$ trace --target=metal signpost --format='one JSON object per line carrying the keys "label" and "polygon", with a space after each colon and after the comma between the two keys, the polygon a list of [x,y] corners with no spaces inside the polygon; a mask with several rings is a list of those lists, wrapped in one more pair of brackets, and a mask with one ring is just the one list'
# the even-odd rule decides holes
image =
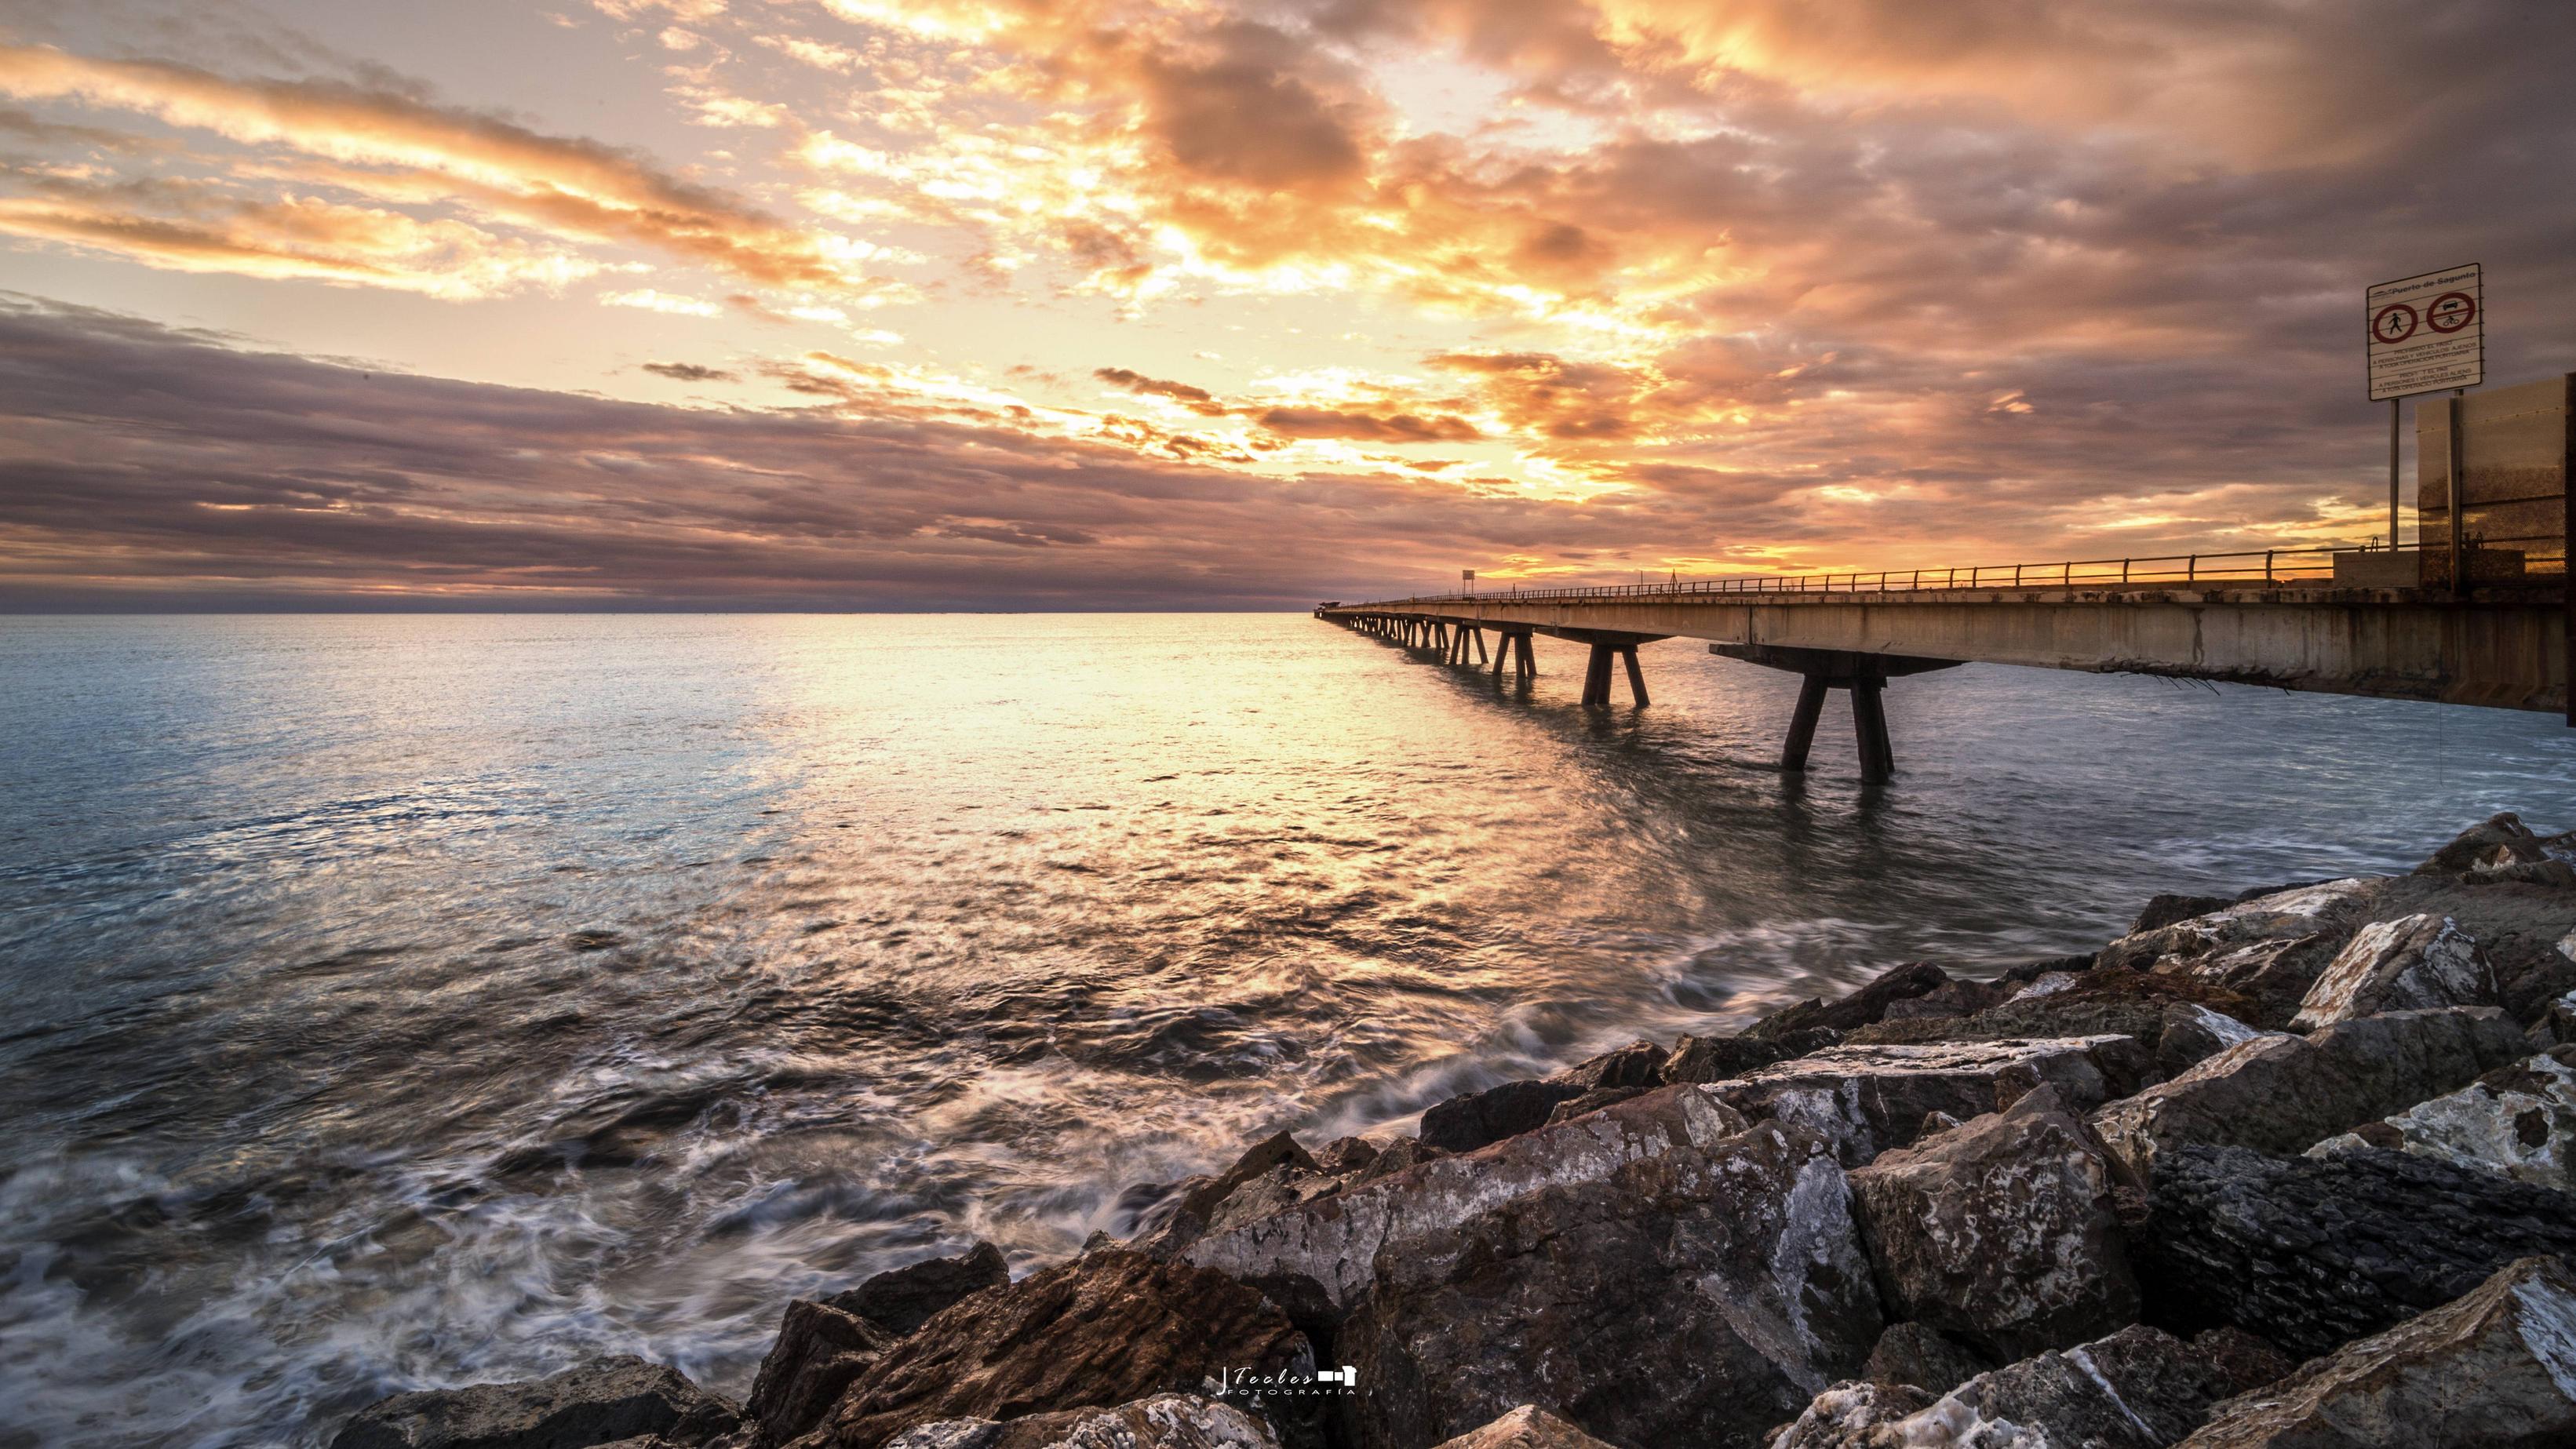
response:
{"label": "metal signpost", "polygon": [[[2389,467],[2389,547],[2397,548],[2400,514],[2399,461],[2402,400],[2409,396],[2482,385],[2484,318],[2481,264],[2472,263],[2371,286],[2366,293],[2366,358],[2369,399],[2391,403]],[[2454,519],[2458,518],[2458,478],[2453,474]]]}
{"label": "metal signpost", "polygon": [[1473,569],[1462,569],[1461,574],[1462,583],[1465,587],[1465,591],[1471,594],[1474,592],[1474,583],[1477,575]]}

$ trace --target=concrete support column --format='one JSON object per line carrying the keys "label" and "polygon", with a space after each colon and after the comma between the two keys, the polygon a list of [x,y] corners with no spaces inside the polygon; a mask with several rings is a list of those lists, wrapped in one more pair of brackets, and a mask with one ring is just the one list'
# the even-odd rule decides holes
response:
{"label": "concrete support column", "polygon": [[1831,685],[1823,675],[1809,674],[1803,676],[1800,693],[1783,747],[1781,767],[1784,772],[1803,772],[1806,768],[1815,732]]}
{"label": "concrete support column", "polygon": [[1894,768],[1893,753],[1882,697],[1884,680],[1875,676],[1854,678],[1849,685],[1863,782],[1867,784],[1883,783],[1893,776]]}
{"label": "concrete support column", "polygon": [[1585,707],[1607,707],[1611,667],[1614,651],[1613,646],[1599,643],[1589,645],[1589,653],[1580,704]]}
{"label": "concrete support column", "polygon": [[[1649,700],[1635,646],[1630,646],[1619,650],[1623,659],[1635,706],[1642,708],[1648,705]],[[1606,705],[1607,685],[1605,680],[1604,701]]]}

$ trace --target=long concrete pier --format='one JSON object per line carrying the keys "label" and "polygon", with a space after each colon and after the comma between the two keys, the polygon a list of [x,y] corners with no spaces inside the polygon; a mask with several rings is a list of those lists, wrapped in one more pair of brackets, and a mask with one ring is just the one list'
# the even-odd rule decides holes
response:
{"label": "long concrete pier", "polygon": [[1608,707],[1614,666],[1624,665],[1634,703],[1648,703],[1637,647],[1673,637],[1707,641],[1711,652],[1801,674],[1805,679],[1782,753],[1783,769],[1801,770],[1828,691],[1851,694],[1864,779],[1884,780],[1895,766],[1880,695],[1889,679],[1969,662],[2235,682],[2295,690],[2569,713],[2569,602],[2563,574],[2467,587],[2362,587],[2323,577],[2282,578],[2279,560],[2265,554],[2262,578],[2099,580],[2053,565],[2027,585],[1998,586],[1972,573],[1889,572],[1835,581],[1703,581],[1325,604],[1316,615],[1489,668],[1498,681],[1509,666],[1524,683],[1536,669],[1528,640],[1540,633],[1590,645],[1583,704]]}

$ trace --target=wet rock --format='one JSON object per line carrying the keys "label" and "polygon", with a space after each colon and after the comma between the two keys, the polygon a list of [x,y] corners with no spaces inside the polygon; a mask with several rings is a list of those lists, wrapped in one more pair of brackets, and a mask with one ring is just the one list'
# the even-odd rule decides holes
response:
{"label": "wet rock", "polygon": [[1996,1366],[1990,1359],[1921,1321],[1892,1324],[1883,1332],[1864,1365],[1861,1378],[1880,1385],[1908,1384],[1936,1397]]}
{"label": "wet rock", "polygon": [[2576,865],[2554,859],[2540,862],[2521,862],[2473,869],[2461,876],[2462,884],[2477,885],[2516,883],[2537,885],[2560,890],[2576,888]]}
{"label": "wet rock", "polygon": [[1385,1146],[1361,1171],[1357,1180],[1364,1182],[1401,1173],[1421,1163],[1451,1155],[1416,1138],[1401,1138]]}
{"label": "wet rock", "polygon": [[2504,1175],[2539,1186],[2576,1193],[2576,1045],[2564,1045],[2517,1064],[2491,1071],[2470,1086],[2318,1144],[2309,1155],[2325,1155],[2368,1147],[2394,1149]]}
{"label": "wet rock", "polygon": [[2167,1081],[2104,1107],[2093,1115],[2093,1126],[2111,1150],[2139,1179],[2151,1178],[2160,1155],[2181,1144],[2241,1145],[2281,1154],[2296,1153],[2331,1135],[2464,1085],[2489,1069],[2520,1059],[2529,1050],[2519,1031],[2494,1008],[2392,1013],[2335,1024],[2307,1038],[2268,1034],[2226,1049]]}
{"label": "wet rock", "polygon": [[2008,1108],[1880,1156],[1849,1176],[1863,1237],[1889,1312],[1951,1333],[2003,1359],[2080,1343],[2135,1320],[2140,1300],[2112,1206],[2113,1169],[2081,1119],[2068,1112],[2052,1087],[2041,1086]]}
{"label": "wet rock", "polygon": [[1932,992],[1950,982],[1947,974],[1931,962],[1913,962],[1892,968],[1857,990],[1829,1004],[1813,998],[1763,1018],[1742,1034],[1758,1039],[1781,1040],[1793,1034],[1820,1028],[1845,1032],[1880,1021],[1892,1003]]}
{"label": "wet rock", "polygon": [[1587,1091],[1581,1096],[1558,1103],[1551,1111],[1546,1125],[1562,1123],[1643,1094],[1646,1088],[1634,1087],[1604,1087]]}
{"label": "wet rock", "polygon": [[822,1300],[825,1305],[873,1324],[884,1333],[899,1337],[913,1331],[932,1316],[973,1293],[1009,1283],[1008,1263],[998,1248],[980,1239],[966,1252],[948,1257],[929,1259],[872,1276],[855,1288]]}
{"label": "wet rock", "polygon": [[2233,1324],[2303,1357],[2314,1357],[2456,1298],[2517,1257],[2576,1251],[2576,1196],[2405,1153],[2368,1149],[2319,1158],[2277,1158],[2241,1148],[2176,1148],[2161,1159],[2151,1196],[2152,1218],[2130,1241],[2132,1258],[2145,1289],[2147,1321],[2175,1328]]}
{"label": "wet rock", "polygon": [[1037,1414],[1002,1422],[985,1419],[950,1420],[911,1428],[889,1440],[885,1449],[1278,1449],[1279,1440],[1265,1420],[1227,1404],[1197,1395],[1167,1394],[1110,1409],[1089,1409]]}
{"label": "wet rock", "polygon": [[[1623,1161],[1606,1173],[1490,1201],[1375,1257],[1371,1291],[1336,1339],[1336,1356],[1357,1366],[1367,1390],[1358,1401],[1361,1443],[1423,1446],[1466,1433],[1518,1404],[1546,1403],[1606,1441],[1630,1445],[1751,1446],[1833,1380],[1856,1371],[1881,1328],[1875,1291],[1851,1221],[1845,1177],[1821,1138],[1802,1130],[1762,1124],[1703,1147],[1686,1143]],[[1686,1101],[1708,1089],[1679,1086],[1549,1131],[1564,1138],[1672,1092]]]}
{"label": "wet rock", "polygon": [[1275,1305],[1221,1273],[1121,1250],[1094,1253],[950,1307],[889,1349],[850,1386],[818,1440],[837,1449],[873,1449],[912,1425],[962,1418],[1009,1419],[1047,1411],[1114,1406],[1168,1393],[1196,1391],[1205,1380],[1228,1373],[1313,1375],[1311,1346]]}
{"label": "wet rock", "polygon": [[1450,1153],[1469,1152],[1544,1125],[1556,1104],[1581,1096],[1587,1089],[1572,1082],[1537,1079],[1507,1082],[1491,1088],[1454,1097],[1427,1110],[1421,1120],[1420,1141]]}
{"label": "wet rock", "polygon": [[2143,1050],[2128,1036],[2085,1037],[1914,1045],[1842,1046],[1759,1069],[1708,1090],[1752,1118],[1808,1126],[1828,1137],[1846,1165],[1856,1166],[1915,1139],[1927,1115],[1939,1111],[1964,1120],[1999,1110],[2042,1083],[2053,1085],[2066,1103],[2079,1111],[2134,1091],[2152,1067]]}
{"label": "wet rock", "polygon": [[2098,956],[2099,967],[2180,976],[2238,992],[2256,1004],[2252,1011],[2237,1014],[2259,1027],[2283,1026],[2320,972],[2365,921],[2386,892],[2386,883],[2372,878],[2352,878],[2279,892],[2111,942]]}
{"label": "wet rock", "polygon": [[1955,1020],[1989,1009],[2033,987],[2021,983],[1985,982],[1954,978],[1930,992],[1889,1002],[1881,1018],[1881,1024],[1905,1021]]}
{"label": "wet rock", "polygon": [[1934,1402],[1908,1409],[1910,1391],[1869,1384],[1843,1384],[1820,1396],[1772,1442],[1768,1449],[2162,1449],[2199,1426],[2215,1404],[2262,1381],[2245,1379],[2249,1366],[2236,1345],[2188,1344],[2153,1328],[2134,1326],[2079,1347],[2044,1353],[1973,1378]]}
{"label": "wet rock", "polygon": [[2133,935],[2158,930],[2178,922],[2223,910],[2237,902],[2233,897],[2161,893],[2152,897],[2130,926],[2127,934]]}
{"label": "wet rock", "polygon": [[2362,926],[2311,986],[2291,1024],[2305,1030],[2390,1010],[2421,1010],[2496,1004],[2501,991],[2492,966],[2478,944],[2447,917],[2422,914]]}
{"label": "wet rock", "polygon": [[2535,1045],[2546,1047],[2576,1042],[2576,991],[2551,1003],[2536,1019],[2528,1035]]}
{"label": "wet rock", "polygon": [[[1182,1257],[1256,1286],[1305,1320],[1331,1322],[1350,1312],[1368,1294],[1380,1258],[1414,1259],[1440,1252],[1459,1223],[1502,1204],[1537,1192],[1605,1181],[1629,1163],[1679,1151],[1700,1153],[1746,1129],[1747,1119],[1698,1086],[1666,1087],[1569,1122],[1508,1139],[1470,1156],[1437,1156],[1346,1188],[1332,1197],[1204,1237],[1182,1249]],[[1398,1154],[1392,1147],[1372,1166],[1372,1173]]]}
{"label": "wet rock", "polygon": [[1547,1080],[1576,1086],[1586,1091],[1629,1088],[1646,1089],[1661,1085],[1660,1068],[1668,1053],[1652,1040],[1640,1039],[1624,1047],[1592,1058],[1550,1076]]}
{"label": "wet rock", "polygon": [[702,1391],[672,1368],[620,1355],[538,1380],[396,1394],[361,1411],[332,1440],[333,1449],[579,1449],[655,1434],[679,1446],[699,1446],[736,1428],[739,1413],[732,1403]]}
{"label": "wet rock", "polygon": [[2520,862],[2541,862],[2551,858],[2540,838],[2514,814],[2506,811],[2464,831],[2415,868],[2416,875],[2455,875],[2483,867],[2499,866]]}
{"label": "wet rock", "polygon": [[1309,1173],[1319,1172],[1317,1162],[1284,1130],[1250,1147],[1226,1172],[1191,1188],[1183,1194],[1180,1211],[1207,1218],[1219,1203],[1238,1188],[1283,1166]]}
{"label": "wet rock", "polygon": [[1815,1028],[1785,1032],[1771,1038],[1682,1036],[1661,1067],[1660,1079],[1664,1084],[1709,1083],[1727,1080],[1764,1066],[1835,1046],[1842,1035],[1830,1029]]}
{"label": "wet rock", "polygon": [[1889,1020],[1848,1033],[1844,1044],[1918,1044],[1940,1041],[1988,1041],[2020,1038],[2119,1035],[2132,1037],[2162,1062],[2168,1057],[2161,1038],[2174,1006],[2196,1006],[2235,1019],[2236,1013],[2258,1011],[2259,1005],[2243,995],[2185,977],[2122,969],[2041,974],[2010,999],[1964,1018]]}
{"label": "wet rock", "polygon": [[2155,1045],[2159,1070],[2168,1078],[2177,1076],[2222,1051],[2262,1036],[2259,1031],[2234,1017],[2197,1004],[2175,1003],[2164,1007]]}
{"label": "wet rock", "polygon": [[2288,1379],[2224,1402],[2181,1449],[2408,1449],[2437,1445],[2482,1446],[2486,1449],[2539,1449],[2576,1443],[2576,1281],[2564,1263],[2528,1257],[2505,1267],[2464,1297],[2302,1367]]}
{"label": "wet rock", "polygon": [[1358,1173],[1372,1164],[1383,1149],[1383,1145],[1365,1137],[1347,1136],[1335,1140],[1313,1154],[1318,1170],[1333,1176],[1348,1176]]}
{"label": "wet rock", "polygon": [[785,1309],[779,1334],[762,1362],[743,1412],[751,1427],[750,1444],[765,1449],[791,1441],[820,1425],[848,1387],[899,1337],[865,1319],[826,1303],[795,1299]]}
{"label": "wet rock", "polygon": [[1478,1429],[1439,1444],[1435,1449],[1612,1449],[1566,1420],[1535,1405],[1525,1405]]}

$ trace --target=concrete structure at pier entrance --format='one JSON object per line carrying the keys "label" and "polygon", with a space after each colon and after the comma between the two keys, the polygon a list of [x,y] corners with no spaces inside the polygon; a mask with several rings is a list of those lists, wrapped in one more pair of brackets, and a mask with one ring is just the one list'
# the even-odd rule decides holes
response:
{"label": "concrete structure at pier entrance", "polygon": [[[1582,704],[1609,707],[1615,669],[1623,666],[1635,705],[1648,703],[1638,647],[1674,638],[1706,641],[1709,652],[1803,675],[1780,762],[1800,771],[1829,691],[1850,694],[1864,780],[1885,780],[1895,764],[1881,696],[1892,678],[1973,662],[2248,683],[2294,690],[2556,712],[2576,726],[2570,691],[2572,628],[2567,545],[2576,517],[2567,486],[2571,379],[2554,380],[2445,406],[2418,481],[2424,507],[2414,548],[2280,549],[2234,554],[1635,584],[1606,587],[1500,591],[1319,606],[1315,614],[1405,644],[1527,683],[1536,670],[1530,637],[1542,633],[1590,646]],[[2451,509],[2451,476],[2465,478],[2464,509]]]}

